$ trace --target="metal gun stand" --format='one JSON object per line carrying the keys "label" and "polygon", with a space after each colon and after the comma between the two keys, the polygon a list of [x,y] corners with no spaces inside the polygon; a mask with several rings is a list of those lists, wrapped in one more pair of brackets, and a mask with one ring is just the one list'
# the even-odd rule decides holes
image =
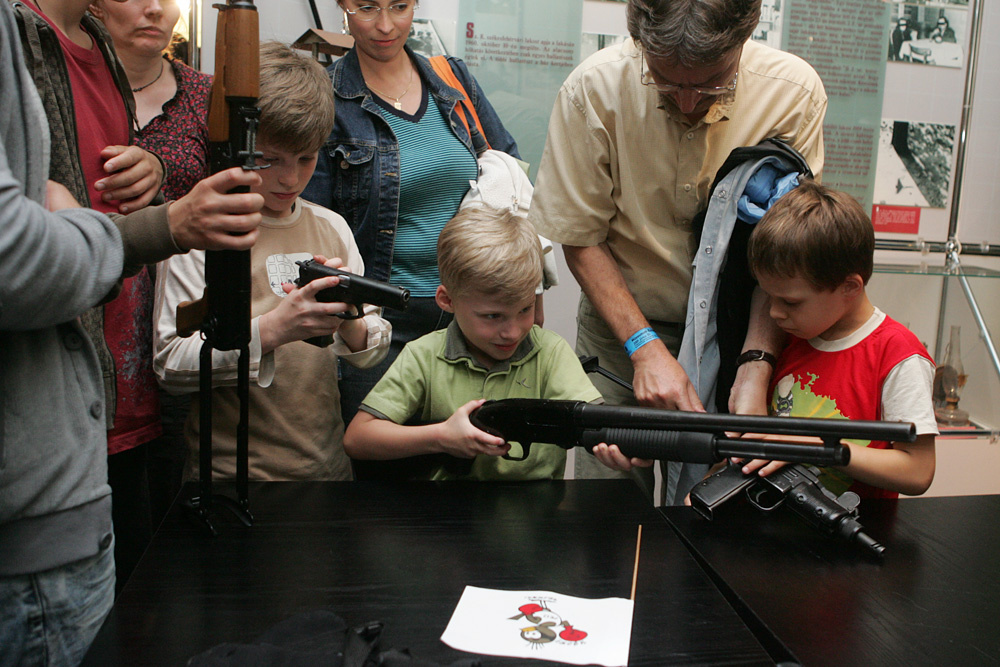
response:
{"label": "metal gun stand", "polygon": [[[242,341],[239,347],[237,390],[240,406],[240,414],[237,430],[236,473],[236,501],[224,495],[213,493],[212,464],[212,349],[236,349],[219,347],[219,341],[214,342],[213,330],[217,323],[212,318],[203,325],[204,340],[200,353],[199,380],[199,494],[184,501],[184,505],[212,536],[219,535],[210,516],[213,505],[218,503],[232,512],[247,528],[253,524],[253,517],[249,510],[248,487],[249,357],[249,338]],[[221,253],[246,254],[247,273],[249,271],[249,251],[217,251]],[[206,254],[206,278],[210,271],[210,255]],[[206,287],[206,296],[211,304],[210,288]]]}
{"label": "metal gun stand", "polygon": [[[205,315],[202,319],[201,330],[204,340],[200,353],[199,382],[200,400],[199,493],[184,504],[214,537],[217,533],[210,516],[213,505],[218,503],[230,510],[246,527],[253,525],[253,517],[249,510],[248,489],[249,348],[251,337],[251,259],[249,250],[222,250],[205,252]],[[239,165],[245,170],[259,170],[255,159],[262,156],[256,149],[256,136],[260,113],[257,103],[259,88],[256,38],[259,32],[256,7],[251,0],[228,0],[228,4],[215,4],[220,11],[216,43],[216,85],[222,77],[223,88],[213,86],[209,117],[210,172],[214,173]],[[236,476],[237,500],[212,492],[212,349],[226,351],[239,349],[237,390],[240,406],[240,416],[237,428]],[[248,61],[236,64],[249,70],[235,73],[226,49],[233,32],[242,28],[253,33],[253,45],[234,39],[235,45],[249,50],[241,56],[253,55],[251,68]],[[225,136],[215,136],[217,121],[224,121]],[[225,105],[217,104],[218,90],[224,90]],[[240,187],[231,192],[248,192],[250,188]],[[225,109],[218,117],[214,115],[217,109]],[[240,77],[239,73],[253,75]]]}

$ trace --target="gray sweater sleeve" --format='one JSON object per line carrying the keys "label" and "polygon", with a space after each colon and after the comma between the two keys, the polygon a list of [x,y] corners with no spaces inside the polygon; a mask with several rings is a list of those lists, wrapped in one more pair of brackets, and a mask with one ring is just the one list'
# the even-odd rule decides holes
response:
{"label": "gray sweater sleeve", "polygon": [[0,132],[0,330],[33,330],[71,320],[100,302],[113,288],[122,274],[123,254],[120,232],[108,217],[88,209],[67,209],[53,214],[25,195],[23,186],[13,175]]}

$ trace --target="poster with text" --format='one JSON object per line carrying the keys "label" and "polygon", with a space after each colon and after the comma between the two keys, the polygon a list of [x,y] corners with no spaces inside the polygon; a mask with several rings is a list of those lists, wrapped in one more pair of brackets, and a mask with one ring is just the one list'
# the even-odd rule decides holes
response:
{"label": "poster with text", "polygon": [[829,102],[824,129],[826,154],[822,180],[825,185],[850,193],[867,207],[871,206],[882,110],[890,4],[879,0],[844,0],[834,3],[819,3],[812,0],[788,0],[783,9],[783,42],[785,50],[802,57],[813,66],[822,78]]}
{"label": "poster with text", "polygon": [[548,123],[557,91],[579,61],[582,26],[582,3],[576,0],[460,0],[456,52],[467,64],[509,132],[515,137],[522,159],[530,164],[530,176],[534,179],[543,150]]}

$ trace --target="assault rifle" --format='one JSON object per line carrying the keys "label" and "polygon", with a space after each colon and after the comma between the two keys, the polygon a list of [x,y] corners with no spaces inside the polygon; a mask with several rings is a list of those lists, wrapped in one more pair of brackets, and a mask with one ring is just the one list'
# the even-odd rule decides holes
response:
{"label": "assault rifle", "polygon": [[729,463],[726,467],[697,484],[690,492],[691,507],[704,518],[712,521],[715,508],[744,491],[750,503],[762,511],[769,512],[785,505],[805,521],[827,535],[838,537],[858,545],[871,555],[880,558],[885,547],[865,533],[857,519],[860,497],[850,490],[837,497],[819,482],[815,469],[799,464],[785,466],[765,478],[755,473],[742,474],[742,464]]}
{"label": "assault rifle", "polygon": [[[180,304],[177,309],[178,334],[185,337],[200,329],[204,342],[200,352],[199,385],[200,398],[199,495],[187,501],[187,505],[214,535],[216,531],[208,515],[214,500],[227,507],[248,527],[254,520],[249,511],[248,484],[249,345],[251,338],[251,274],[250,251],[221,250],[205,252],[205,294],[197,302]],[[253,0],[227,0],[227,4],[214,4],[219,10],[216,37],[215,74],[210,96],[208,124],[210,172],[214,173],[237,166],[247,170],[257,170],[256,134],[260,111],[257,107],[259,88],[259,19]],[[240,418],[237,428],[236,477],[237,501],[212,493],[212,349],[239,350],[237,388],[240,404]],[[245,186],[233,192],[247,192]]]}
{"label": "assault rifle", "polygon": [[[847,465],[851,451],[839,441],[843,439],[868,439],[911,442],[916,439],[915,426],[909,423],[697,413],[642,407],[595,405],[580,401],[533,399],[503,399],[486,402],[470,414],[470,420],[477,428],[520,445],[521,456],[508,453],[505,458],[524,461],[533,443],[549,443],[568,449],[577,446],[591,448],[601,443],[616,444],[625,456],[695,463],[714,463],[730,457],[767,459],[818,465]],[[783,436],[818,436],[823,444],[731,437],[731,432],[769,434]]]}

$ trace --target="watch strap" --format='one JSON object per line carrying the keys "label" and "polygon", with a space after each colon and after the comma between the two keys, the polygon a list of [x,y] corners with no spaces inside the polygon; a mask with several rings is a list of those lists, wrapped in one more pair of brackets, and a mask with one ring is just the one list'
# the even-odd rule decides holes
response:
{"label": "watch strap", "polygon": [[745,363],[753,361],[764,361],[775,367],[777,363],[777,358],[772,354],[763,350],[756,349],[752,349],[744,352],[736,359],[736,366],[738,367]]}

